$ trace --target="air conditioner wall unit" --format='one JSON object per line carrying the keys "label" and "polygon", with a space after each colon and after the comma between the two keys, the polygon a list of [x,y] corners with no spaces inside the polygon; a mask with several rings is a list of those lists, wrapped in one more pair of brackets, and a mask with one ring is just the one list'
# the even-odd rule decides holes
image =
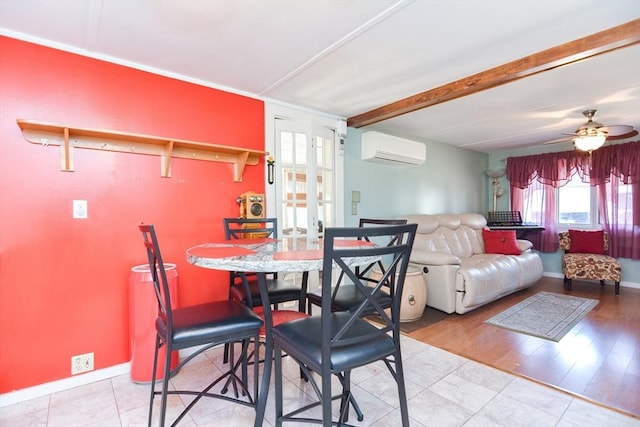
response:
{"label": "air conditioner wall unit", "polygon": [[426,159],[426,145],[422,143],[374,131],[369,131],[362,134],[361,147],[361,159],[372,162],[408,166],[417,166],[424,163]]}

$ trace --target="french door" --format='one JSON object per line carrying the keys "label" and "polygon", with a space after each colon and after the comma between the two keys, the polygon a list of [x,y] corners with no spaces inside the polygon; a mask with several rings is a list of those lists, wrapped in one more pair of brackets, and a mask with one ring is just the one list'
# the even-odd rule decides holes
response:
{"label": "french door", "polygon": [[315,238],[322,237],[324,228],[337,225],[338,194],[337,190],[336,155],[336,147],[340,145],[335,136],[335,130],[324,126],[303,121],[284,119],[275,119],[275,149],[277,162],[276,175],[276,211],[281,229],[279,233],[283,236]]}

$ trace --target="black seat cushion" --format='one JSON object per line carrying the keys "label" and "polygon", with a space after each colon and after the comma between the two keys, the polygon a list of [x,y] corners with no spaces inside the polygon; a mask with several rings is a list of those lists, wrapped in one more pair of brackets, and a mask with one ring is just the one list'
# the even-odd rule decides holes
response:
{"label": "black seat cushion", "polygon": [[[302,291],[301,289],[301,285],[293,283],[280,279],[273,279],[267,278],[266,282],[269,296],[269,300],[272,304],[276,304],[299,299]],[[256,277],[249,276],[247,279],[251,296],[251,301],[254,306],[262,306],[258,282]],[[239,291],[239,296],[242,301],[246,300],[244,287],[240,281],[233,286]]]}
{"label": "black seat cushion", "polygon": [[[391,336],[380,332],[377,328],[361,318],[356,318],[344,338],[357,337],[370,334],[376,334],[369,340],[332,348],[331,353],[331,367],[333,372],[341,372],[349,370],[355,367],[362,366],[390,355],[395,351],[394,343]],[[273,328],[273,335],[277,345],[286,353],[295,354],[295,358],[317,372],[321,371],[321,316],[315,316],[287,322]],[[345,312],[337,312],[332,314],[332,322],[333,332],[337,331],[352,318],[352,314]]]}
{"label": "black seat cushion", "polygon": [[[244,336],[248,338],[256,335],[262,324],[262,320],[255,312],[244,305],[236,302],[227,300],[208,303],[172,310],[174,328],[173,329],[173,349],[179,349],[214,342],[225,342],[239,339]],[[166,337],[168,332],[166,320],[159,316],[156,321],[156,328],[161,337]]]}

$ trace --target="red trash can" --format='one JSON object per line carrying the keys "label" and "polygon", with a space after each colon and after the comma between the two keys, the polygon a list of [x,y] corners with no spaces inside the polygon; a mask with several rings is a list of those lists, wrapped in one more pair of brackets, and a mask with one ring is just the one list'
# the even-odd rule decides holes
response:
{"label": "red trash can", "polygon": [[[156,335],[155,323],[158,313],[158,304],[155,294],[152,276],[148,265],[139,265],[131,268],[129,283],[129,307],[130,323],[129,327],[130,337],[131,367],[130,374],[132,382],[141,383],[149,383],[152,378],[153,363]],[[175,264],[164,263],[167,277],[172,304],[176,309],[178,274]],[[156,375],[156,380],[162,379],[164,370],[165,347],[162,347],[159,352],[158,365]],[[179,362],[178,351],[174,351],[171,358],[171,369],[175,368]]]}

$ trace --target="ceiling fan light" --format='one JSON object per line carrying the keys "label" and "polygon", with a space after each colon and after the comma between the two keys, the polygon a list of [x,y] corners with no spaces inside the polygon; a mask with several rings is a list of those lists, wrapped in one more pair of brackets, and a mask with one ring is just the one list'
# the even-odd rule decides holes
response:
{"label": "ceiling fan light", "polygon": [[574,144],[577,149],[584,151],[592,151],[597,149],[601,147],[605,143],[606,137],[605,135],[590,135],[586,136],[580,136],[574,140]]}

